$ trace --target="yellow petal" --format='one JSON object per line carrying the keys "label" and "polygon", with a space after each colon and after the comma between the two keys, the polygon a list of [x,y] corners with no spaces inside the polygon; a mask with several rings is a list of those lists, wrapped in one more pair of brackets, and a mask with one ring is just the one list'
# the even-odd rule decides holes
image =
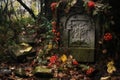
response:
{"label": "yellow petal", "polygon": [[108,62],[107,67],[111,66],[115,63],[113,61],[109,61],[111,62]]}
{"label": "yellow petal", "polygon": [[107,69],[108,74],[109,73],[113,73],[112,69]]}
{"label": "yellow petal", "polygon": [[117,68],[113,67],[113,71],[116,71],[116,69]]}
{"label": "yellow petal", "polygon": [[112,73],[117,70],[116,69],[114,66],[113,66],[109,67],[108,67],[107,71],[108,73]]}

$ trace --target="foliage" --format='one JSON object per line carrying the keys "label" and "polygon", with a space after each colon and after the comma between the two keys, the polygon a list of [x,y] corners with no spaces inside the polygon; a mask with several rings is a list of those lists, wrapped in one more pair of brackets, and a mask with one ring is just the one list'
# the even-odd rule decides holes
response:
{"label": "foliage", "polygon": [[[26,13],[28,12],[26,11],[25,10],[17,1],[11,0],[3,0],[1,1],[0,2],[0,7],[1,5],[0,10],[0,17],[1,15],[0,22],[0,38],[1,36],[0,43],[1,48],[0,46],[0,48],[3,50],[0,50],[0,56],[6,58],[10,55],[9,54],[7,51],[8,51],[9,47],[9,46],[16,45],[14,44],[18,43],[18,39],[17,41],[18,36],[28,24],[28,23],[32,25],[35,24],[35,20],[31,17],[28,15],[30,14],[24,14],[24,10],[25,12]],[[5,57],[4,54],[7,54],[8,54],[7,56],[5,55]],[[3,59],[2,57],[1,60],[0,61]],[[35,6],[34,4],[33,6]]]}

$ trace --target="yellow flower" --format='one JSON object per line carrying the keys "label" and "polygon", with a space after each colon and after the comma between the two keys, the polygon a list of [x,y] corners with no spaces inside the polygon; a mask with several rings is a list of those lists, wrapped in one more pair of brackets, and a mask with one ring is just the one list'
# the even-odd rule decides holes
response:
{"label": "yellow flower", "polygon": [[115,64],[113,63],[115,62],[111,61],[109,63],[108,61],[107,67],[109,67]]}
{"label": "yellow flower", "polygon": [[117,70],[116,69],[114,66],[110,66],[112,67],[108,67],[107,72],[111,74],[112,73]]}
{"label": "yellow flower", "polygon": [[67,57],[64,53],[61,57],[62,62],[65,62],[67,59]]}
{"label": "yellow flower", "polygon": [[116,71],[116,69],[114,65],[114,63],[115,62],[112,61],[108,62],[107,66],[108,68],[107,67],[107,72],[111,74],[112,73],[115,71]]}

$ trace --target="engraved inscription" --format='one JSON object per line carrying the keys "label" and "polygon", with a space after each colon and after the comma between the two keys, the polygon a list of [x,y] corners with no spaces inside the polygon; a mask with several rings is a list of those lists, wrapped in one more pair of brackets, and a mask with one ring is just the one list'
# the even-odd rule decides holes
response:
{"label": "engraved inscription", "polygon": [[94,28],[91,24],[90,20],[88,19],[83,19],[83,21],[80,17],[79,20],[77,16],[77,19],[74,18],[69,21],[69,24],[72,24],[68,26],[69,28],[68,27],[69,33],[69,46],[76,46],[89,48],[94,47],[94,38],[95,34],[94,34],[95,32]]}

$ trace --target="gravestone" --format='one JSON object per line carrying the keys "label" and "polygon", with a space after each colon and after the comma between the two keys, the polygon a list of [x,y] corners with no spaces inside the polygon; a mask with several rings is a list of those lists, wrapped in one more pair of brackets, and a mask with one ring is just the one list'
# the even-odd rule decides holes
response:
{"label": "gravestone", "polygon": [[84,14],[74,13],[76,14],[73,14],[67,17],[62,17],[64,18],[60,20],[64,22],[62,22],[64,26],[62,32],[62,41],[63,47],[67,47],[70,51],[70,52],[73,56],[75,58],[80,62],[94,62],[94,56],[95,52],[94,54],[95,48],[95,25],[93,23],[92,18]]}

